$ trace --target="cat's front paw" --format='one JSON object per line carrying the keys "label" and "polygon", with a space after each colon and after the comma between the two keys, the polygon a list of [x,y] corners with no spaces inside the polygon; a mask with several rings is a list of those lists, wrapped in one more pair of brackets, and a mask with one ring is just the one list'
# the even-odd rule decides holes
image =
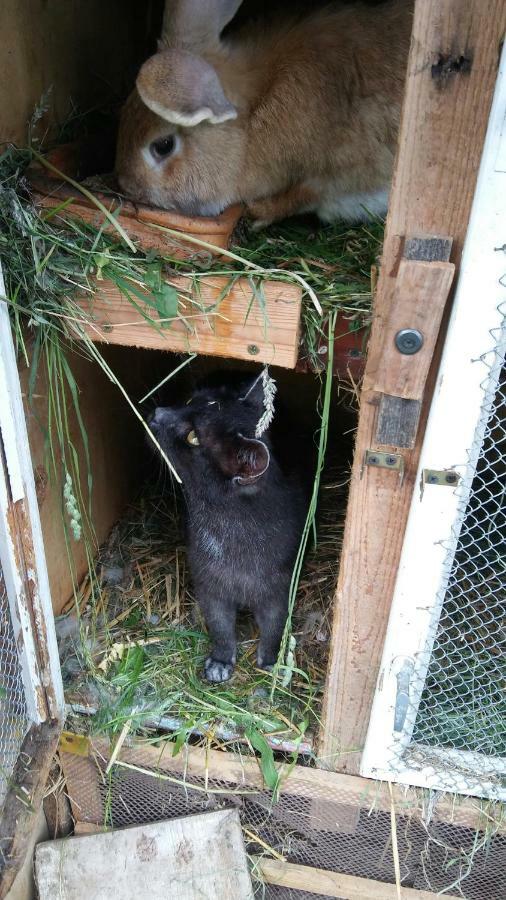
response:
{"label": "cat's front paw", "polygon": [[211,656],[206,659],[204,666],[204,675],[207,681],[214,683],[221,683],[230,679],[234,670],[234,663],[224,663],[215,659]]}

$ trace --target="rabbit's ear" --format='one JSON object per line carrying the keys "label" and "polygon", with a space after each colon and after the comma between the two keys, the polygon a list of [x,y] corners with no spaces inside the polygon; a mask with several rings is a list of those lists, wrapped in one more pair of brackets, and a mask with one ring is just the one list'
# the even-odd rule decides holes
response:
{"label": "rabbit's ear", "polygon": [[263,441],[251,438],[247,438],[240,433],[230,435],[222,439],[213,449],[213,455],[222,472],[235,483],[242,486],[251,485],[267,472],[270,464],[270,453],[268,447]]}
{"label": "rabbit's ear", "polygon": [[165,5],[162,32],[162,43],[169,48],[174,46],[201,51],[216,45],[219,41],[220,34],[234,16],[243,0],[185,0],[165,0]]}
{"label": "rabbit's ear", "polygon": [[157,53],[142,65],[135,85],[144,104],[157,115],[171,123],[187,127],[194,126],[205,120],[215,125],[237,117],[237,110],[225,95],[217,74],[213,67],[202,58],[176,48]]}

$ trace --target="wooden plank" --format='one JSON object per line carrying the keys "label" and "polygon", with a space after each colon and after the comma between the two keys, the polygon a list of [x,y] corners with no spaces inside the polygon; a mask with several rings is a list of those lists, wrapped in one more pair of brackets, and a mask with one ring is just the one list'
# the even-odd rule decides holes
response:
{"label": "wooden plank", "polygon": [[57,0],[3,0],[0,4],[0,33],[2,37],[2,53],[0,57],[0,140],[26,146],[28,127],[36,109],[48,104],[35,130],[35,134],[44,135],[56,123],[59,132],[62,125],[76,111],[104,108],[104,92],[110,91],[112,96],[123,95],[129,74],[152,50],[152,41],[157,38],[158,23],[153,30],[152,14],[153,0],[148,0],[140,5],[134,0],[74,0],[70,3],[62,3]]}
{"label": "wooden plank", "polygon": [[[93,480],[92,501],[93,522],[97,546],[104,541],[131,497],[132,488],[138,476],[138,458],[132,447],[132,441],[141,451],[143,438],[132,430],[130,410],[118,400],[118,391],[97,365],[69,350],[67,358],[79,388],[79,403],[88,438]],[[46,434],[49,384],[44,360],[39,366],[31,404],[28,399],[29,387],[29,371],[20,360],[20,377],[32,462],[35,476],[38,502],[54,614],[60,613],[72,594],[74,582],[79,583],[89,569],[85,541],[69,541],[67,554],[62,509],[62,491],[64,474],[59,463],[55,473],[48,465]],[[144,353],[133,359],[131,353],[116,349],[106,357],[120,379],[127,387],[141,384],[147,368]],[[69,400],[68,407],[70,439],[78,451],[83,495],[87,498],[87,465],[81,438],[79,423]],[[138,373],[140,377],[135,385],[134,378]]]}
{"label": "wooden plank", "polygon": [[[333,629],[319,751],[319,765],[358,773],[378,672],[409,507],[413,490],[427,411],[440,353],[438,346],[429,375],[415,447],[404,452],[404,477],[402,485],[385,470],[370,467],[360,476],[365,451],[374,447],[379,399],[376,387],[383,346],[383,329],[395,297],[395,284],[405,239],[412,235],[453,235],[452,259],[458,264],[466,231],[497,71],[498,48],[506,26],[506,0],[417,0],[415,12],[397,159],[392,188],[383,255],[362,395],[348,510],[334,612]],[[451,54],[457,59],[472,59],[471,64],[442,76],[439,61]]]}
{"label": "wooden plank", "polygon": [[[432,892],[402,886],[399,895],[395,885],[332,871],[270,859],[265,857],[255,858],[255,864],[266,883],[345,900],[436,900],[437,895]],[[444,897],[450,900],[458,900],[457,896],[444,893]]]}
{"label": "wooden plank", "polygon": [[[415,399],[383,393],[380,399],[375,439],[377,444],[393,445],[399,448],[414,448],[422,406],[421,400],[423,389]],[[419,260],[427,262],[436,261],[447,264],[451,250],[452,239],[438,236],[415,236],[406,239],[404,246],[404,260]],[[429,310],[424,310],[425,323],[420,322],[417,327],[423,327],[425,342],[422,355],[423,384],[425,384],[443,312],[443,306],[447,299],[444,293],[438,300],[438,304],[433,311],[435,297],[431,297],[429,302],[434,315],[430,315]],[[391,345],[398,330],[403,327],[399,312],[409,305],[411,298],[407,294],[404,302],[402,296],[397,298],[393,306],[385,329],[384,344],[385,359],[391,360]],[[419,355],[410,363],[407,359],[405,364],[407,374],[412,377],[414,372],[421,376]],[[434,337],[428,347],[425,322]],[[387,381],[390,373],[386,371]],[[406,283],[406,290],[411,286]],[[414,321],[417,312],[415,307]]]}
{"label": "wooden plank", "polygon": [[[131,746],[123,745],[119,758],[127,763],[185,777],[196,777],[208,780],[211,785],[217,782],[247,789],[265,790],[265,784],[257,761],[244,755],[187,745],[173,758],[171,741],[166,741],[156,746],[138,739]],[[349,809],[372,809],[390,813],[391,799],[387,784],[363,777],[296,765],[290,771],[289,764],[281,764],[279,768],[282,794],[295,795],[316,802],[337,803]],[[91,762],[95,757],[107,761],[112,751],[112,742],[99,736],[91,738],[64,732],[60,738],[59,751],[72,803],[74,786],[78,789],[83,780],[83,768],[77,764],[73,769],[71,761],[77,757],[84,757]],[[439,795],[431,811],[432,819],[474,829],[489,829],[494,818],[493,810],[488,807],[482,815],[479,801],[470,798]],[[413,789],[392,785],[395,810],[400,814],[422,817],[420,793]],[[103,823],[103,808],[101,802],[96,809],[96,823]],[[88,777],[84,788],[88,800],[92,779]],[[79,804],[75,803],[72,808],[76,819],[80,820]],[[506,830],[506,820],[501,827],[502,818],[499,823],[499,830]]]}
{"label": "wooden plank", "polygon": [[[446,302],[456,267],[450,262],[430,262],[403,258],[400,263],[396,281],[393,300],[383,328],[383,343],[376,378],[375,388],[378,392],[403,398],[420,401],[423,396],[427,377],[432,360]],[[422,335],[423,343],[419,351],[410,355],[402,354],[395,345],[395,334],[404,329],[414,329]]]}
{"label": "wooden plank", "polygon": [[[86,315],[87,321],[81,321],[80,326],[93,340],[122,345],[183,352],[194,352],[267,363],[290,368],[296,365],[299,342],[299,326],[302,294],[301,287],[281,282],[263,281],[265,309],[261,308],[248,279],[243,277],[237,279],[228,290],[229,278],[218,276],[207,276],[198,279],[198,290],[189,277],[180,277],[169,280],[179,294],[178,318],[170,320],[169,327],[155,329],[144,317],[122,294],[114,283],[106,280],[96,282],[96,291],[91,298],[87,296],[76,298],[76,302]],[[146,304],[145,313],[157,322],[157,312]],[[223,300],[217,302],[223,293]]]}
{"label": "wooden plank", "polygon": [[63,897],[67,900],[79,900],[83,897],[104,898],[113,894],[125,900],[164,900],[168,897],[180,900],[227,898],[241,900],[253,900],[253,893],[238,812],[230,809],[199,814],[171,820],[38,844],[35,857],[35,868],[40,900],[52,900],[56,897]]}

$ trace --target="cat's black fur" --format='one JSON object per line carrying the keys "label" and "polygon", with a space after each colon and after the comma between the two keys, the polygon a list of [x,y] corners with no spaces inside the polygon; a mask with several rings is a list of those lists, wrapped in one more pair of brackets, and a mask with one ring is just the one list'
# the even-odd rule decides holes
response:
{"label": "cat's black fur", "polygon": [[[268,667],[275,663],[286,619],[290,580],[307,509],[307,494],[301,476],[283,466],[269,430],[255,440],[255,428],[264,410],[262,378],[218,374],[196,390],[186,405],[157,408],[150,422],[150,427],[181,477],[186,508],[187,552],[195,593],[205,618],[212,642],[211,652],[205,664],[205,677],[212,682],[224,681],[231,677],[236,659],[236,611],[244,607],[252,611],[260,631],[257,659],[259,667]],[[187,442],[189,437],[198,440],[198,445]]]}

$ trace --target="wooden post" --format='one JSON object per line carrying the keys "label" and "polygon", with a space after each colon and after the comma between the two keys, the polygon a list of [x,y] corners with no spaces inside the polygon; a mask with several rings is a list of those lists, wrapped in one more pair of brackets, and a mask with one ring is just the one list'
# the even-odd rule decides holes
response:
{"label": "wooden post", "polygon": [[[414,238],[433,236],[452,239],[451,261],[458,267],[466,231],[497,72],[500,45],[506,26],[506,0],[416,0],[400,135],[371,337],[362,394],[346,525],[334,613],[333,632],[319,749],[319,766],[349,773],[358,773],[377,676],[429,403],[444,332],[442,327],[428,374],[411,378],[417,397],[385,379],[390,365],[399,367],[399,353],[393,341],[385,341],[387,326],[412,305],[413,297],[397,283],[400,270],[404,286],[414,281],[406,278],[406,260],[427,258]],[[366,450],[372,449],[390,450],[402,456],[404,476],[401,480],[397,471],[362,465]],[[448,239],[428,242],[436,250],[427,257],[433,260],[448,260]],[[391,412],[392,420],[406,417],[411,434],[407,436],[387,421]],[[447,291],[439,288],[435,314],[441,318]]]}

